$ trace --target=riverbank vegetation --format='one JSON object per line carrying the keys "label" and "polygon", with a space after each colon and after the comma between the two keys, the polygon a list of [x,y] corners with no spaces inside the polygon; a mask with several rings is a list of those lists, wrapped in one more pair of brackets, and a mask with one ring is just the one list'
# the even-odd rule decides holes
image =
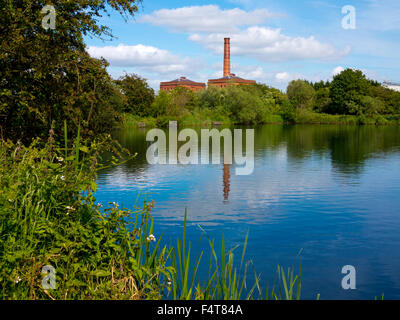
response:
{"label": "riverbank vegetation", "polygon": [[[211,87],[203,91],[193,92],[183,87],[179,87],[167,93],[161,90],[153,99],[148,98],[155,92],[144,85],[145,79],[140,79],[142,89],[140,96],[146,97],[146,103],[138,103],[140,110],[123,114],[122,123],[123,127],[136,126],[164,126],[171,120],[176,120],[182,125],[211,125],[215,123],[227,125],[238,124],[290,123],[297,124],[392,125],[400,125],[400,93],[386,88],[376,82],[367,79],[361,71],[357,70],[347,69],[334,77],[332,81],[312,83],[304,80],[297,80],[290,82],[285,93],[264,84],[232,86],[224,88]],[[135,95],[138,99],[139,93],[127,88],[126,95]],[[135,75],[131,76],[125,75],[124,80],[132,78],[132,83],[139,78]]]}
{"label": "riverbank vegetation", "polygon": [[[109,136],[100,137],[89,142],[81,140],[79,133],[73,141],[68,142],[66,129],[64,143],[60,144],[54,140],[54,131],[50,132],[47,142],[37,139],[28,147],[10,142],[1,141],[0,149],[0,299],[159,299],[163,298],[184,299],[299,299],[301,290],[300,274],[295,276],[293,269],[278,268],[276,280],[265,292],[260,290],[259,277],[254,271],[248,272],[252,264],[244,262],[247,238],[242,249],[240,265],[234,259],[237,248],[226,249],[223,239],[220,251],[215,249],[213,240],[209,239],[208,249],[195,257],[191,250],[191,244],[186,242],[186,214],[183,225],[183,235],[174,246],[163,245],[162,236],[156,233],[151,215],[152,202],[145,202],[132,210],[121,208],[116,202],[104,206],[96,202],[94,195],[97,187],[95,181],[96,171],[109,165],[115,165],[116,157],[106,164],[98,154],[110,145]],[[44,284],[46,274],[41,272],[46,265],[54,268],[54,287],[48,288]],[[198,279],[197,269],[205,264],[209,271],[207,279]],[[120,148],[113,152],[122,154],[126,151]]]}

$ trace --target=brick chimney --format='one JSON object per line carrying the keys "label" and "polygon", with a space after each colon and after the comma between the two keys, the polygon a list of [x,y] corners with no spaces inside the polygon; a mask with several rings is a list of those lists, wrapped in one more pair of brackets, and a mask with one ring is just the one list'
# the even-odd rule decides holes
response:
{"label": "brick chimney", "polygon": [[230,76],[231,72],[230,71],[230,38],[224,38],[224,68],[223,72],[224,77],[229,76]]}

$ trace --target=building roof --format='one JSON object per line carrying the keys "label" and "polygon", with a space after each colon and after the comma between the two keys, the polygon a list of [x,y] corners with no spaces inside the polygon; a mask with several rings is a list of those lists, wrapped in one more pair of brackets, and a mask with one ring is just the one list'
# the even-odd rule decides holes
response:
{"label": "building roof", "polygon": [[212,82],[226,82],[230,81],[237,82],[242,82],[244,83],[253,82],[255,83],[257,81],[253,80],[247,80],[239,77],[234,74],[231,74],[231,75],[216,79],[211,79],[207,81]]}
{"label": "building roof", "polygon": [[400,86],[400,83],[391,82],[387,81],[384,81],[383,84],[384,85],[396,86]]}
{"label": "building roof", "polygon": [[187,77],[181,77],[179,78],[171,81],[165,82],[161,82],[160,85],[183,85],[200,86],[205,86],[205,83],[197,82],[191,80],[186,78]]}

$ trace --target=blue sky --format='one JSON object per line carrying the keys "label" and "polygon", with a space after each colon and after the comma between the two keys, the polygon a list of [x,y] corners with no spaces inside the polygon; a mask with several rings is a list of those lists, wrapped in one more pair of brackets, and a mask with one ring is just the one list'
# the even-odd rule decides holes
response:
{"label": "blue sky", "polygon": [[[108,41],[87,37],[88,52],[95,57],[105,57],[110,63],[109,71],[113,77],[117,78],[125,73],[136,73],[147,79],[153,88],[158,89],[160,81],[168,81],[184,75],[195,81],[205,81],[222,75],[223,53],[223,37],[231,37],[231,71],[241,77],[258,81],[285,90],[289,81],[300,78],[315,81],[331,79],[332,75],[345,68],[361,69],[371,78],[380,81],[386,80],[400,82],[399,44],[400,24],[400,0],[311,0],[259,1],[255,0],[171,1],[145,0],[135,18],[126,22],[121,16],[114,12],[108,17],[104,17],[100,20],[111,28],[116,39]],[[344,5],[352,5],[356,11],[356,29],[346,29],[342,28],[342,20],[346,15],[341,12]]]}

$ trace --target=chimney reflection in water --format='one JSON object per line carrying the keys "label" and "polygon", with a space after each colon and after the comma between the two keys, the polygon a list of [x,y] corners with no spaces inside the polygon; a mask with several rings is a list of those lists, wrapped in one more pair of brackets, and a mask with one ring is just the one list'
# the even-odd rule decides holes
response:
{"label": "chimney reflection in water", "polygon": [[229,194],[230,190],[230,165],[228,164],[224,164],[223,173],[223,182],[224,190],[223,188],[224,198],[224,203],[227,203],[228,201]]}

